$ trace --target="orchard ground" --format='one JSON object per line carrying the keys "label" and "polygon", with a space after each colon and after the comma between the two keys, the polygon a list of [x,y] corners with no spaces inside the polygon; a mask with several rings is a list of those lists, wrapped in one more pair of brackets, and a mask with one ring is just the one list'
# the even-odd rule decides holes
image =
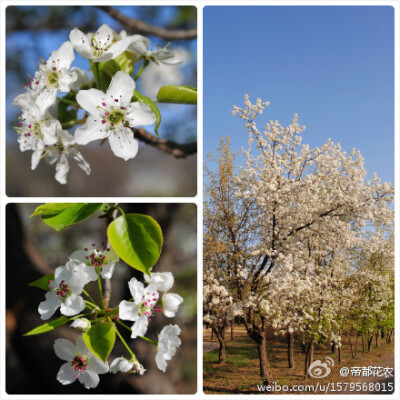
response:
{"label": "orchard ground", "polygon": [[[367,384],[379,382],[386,391],[381,394],[388,394],[388,383],[393,382],[393,378],[389,379],[374,377],[360,377],[350,376],[345,378],[340,375],[340,368],[345,367],[366,367],[370,366],[394,368],[394,339],[388,344],[383,338],[376,349],[375,338],[370,351],[362,353],[361,338],[359,338],[358,351],[356,358],[351,358],[350,347],[347,336],[343,338],[342,353],[342,363],[338,363],[337,350],[333,355],[329,345],[315,346],[314,360],[323,360],[327,357],[331,357],[335,363],[328,377],[320,379],[312,378],[304,379],[304,371],[305,355],[301,351],[301,344],[299,340],[295,340],[295,368],[288,368],[287,353],[287,346],[285,338],[279,336],[268,341],[267,348],[271,371],[277,384],[292,387],[296,385],[326,385],[330,382],[348,384],[359,382]],[[218,364],[218,342],[215,337],[211,341],[211,329],[203,330],[204,346],[204,392],[208,394],[237,393],[259,393],[257,385],[262,385],[259,373],[259,360],[255,342],[247,336],[246,331],[243,325],[234,325],[234,340],[230,341],[231,333],[230,328],[226,330],[226,356],[227,362],[223,364]],[[346,393],[359,393],[370,394],[378,392],[359,392],[348,389]],[[352,340],[354,353],[355,336]],[[329,393],[341,394],[333,391]],[[284,392],[280,394],[289,394]]]}

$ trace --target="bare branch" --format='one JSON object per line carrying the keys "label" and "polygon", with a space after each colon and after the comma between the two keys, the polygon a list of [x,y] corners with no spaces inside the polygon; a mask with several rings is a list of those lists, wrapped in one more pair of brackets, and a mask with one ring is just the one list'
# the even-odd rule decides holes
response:
{"label": "bare branch", "polygon": [[162,139],[158,137],[153,135],[142,128],[131,128],[134,133],[135,138],[143,142],[164,152],[164,153],[173,155],[176,158],[185,158],[190,155],[197,154],[197,142],[188,143],[180,144],[173,141]]}
{"label": "bare branch", "polygon": [[151,34],[159,37],[166,40],[182,40],[193,39],[197,37],[197,29],[177,30],[171,30],[159,27],[154,26],[146,23],[140,20],[128,17],[117,10],[109,6],[97,6],[101,9],[109,14],[113,18],[122,24],[127,28],[132,29],[135,33],[144,34]]}

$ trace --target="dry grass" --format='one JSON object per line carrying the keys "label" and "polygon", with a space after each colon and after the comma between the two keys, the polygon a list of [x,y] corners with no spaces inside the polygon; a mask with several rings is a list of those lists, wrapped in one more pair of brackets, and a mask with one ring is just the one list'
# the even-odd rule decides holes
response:
{"label": "dry grass", "polygon": [[[379,348],[375,348],[375,341],[370,353],[361,353],[361,340],[359,340],[359,353],[356,359],[350,357],[350,347],[346,340],[342,348],[342,364],[338,363],[337,353],[331,354],[329,346],[316,346],[314,360],[323,360],[328,356],[333,358],[335,362],[331,373],[328,377],[321,379],[311,378],[304,380],[304,369],[305,355],[301,353],[301,347],[297,340],[295,344],[295,368],[289,369],[287,359],[287,345],[283,339],[277,338],[273,341],[269,340],[267,351],[271,370],[275,380],[280,385],[296,385],[315,384],[325,385],[331,382],[360,382],[364,383],[381,382],[383,387],[383,381],[387,385],[388,381],[375,377],[351,377],[345,378],[341,377],[339,372],[341,367],[366,367],[371,366],[394,367],[394,343],[387,344],[382,340]],[[230,331],[227,331],[227,363],[218,365],[218,349],[204,353],[204,392],[209,394],[216,393],[259,393],[257,386],[262,384],[259,374],[259,364],[257,350],[254,340],[248,338],[244,327],[235,327],[234,334],[234,340],[230,341]],[[204,330],[204,341],[210,341],[210,330]]]}

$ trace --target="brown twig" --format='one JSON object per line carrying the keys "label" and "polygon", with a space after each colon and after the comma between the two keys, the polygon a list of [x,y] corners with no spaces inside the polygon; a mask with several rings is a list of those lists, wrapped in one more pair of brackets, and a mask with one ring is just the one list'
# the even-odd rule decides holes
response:
{"label": "brown twig", "polygon": [[154,35],[166,40],[182,40],[193,39],[197,37],[197,29],[177,30],[171,30],[159,27],[154,26],[146,23],[140,20],[128,17],[117,10],[109,6],[97,6],[101,9],[109,14],[113,18],[122,24],[127,28],[131,29],[134,33],[145,34],[149,34]]}
{"label": "brown twig", "polygon": [[135,138],[143,142],[164,152],[164,153],[173,155],[176,158],[185,158],[190,155],[197,154],[197,142],[188,143],[180,144],[173,141],[163,139],[153,135],[142,128],[130,128],[133,130]]}

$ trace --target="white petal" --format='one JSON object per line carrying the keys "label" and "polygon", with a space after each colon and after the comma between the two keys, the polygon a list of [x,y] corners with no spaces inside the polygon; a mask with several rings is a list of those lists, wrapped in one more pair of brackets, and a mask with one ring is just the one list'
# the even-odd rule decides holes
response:
{"label": "white petal", "polygon": [[56,165],[56,170],[55,179],[61,184],[66,184],[67,182],[67,175],[69,171],[69,165],[68,160],[65,154],[63,153],[60,158]]}
{"label": "white petal", "polygon": [[98,383],[99,383],[100,379],[97,373],[94,372],[89,370],[86,370],[81,373],[78,378],[79,382],[81,382],[87,390],[88,389],[97,387]]}
{"label": "white petal", "polygon": [[74,83],[73,89],[76,90],[80,89],[82,86],[87,85],[89,84],[90,80],[89,76],[85,71],[80,68],[76,67],[72,67],[70,70],[70,71],[75,73],[77,77],[76,81]]}
{"label": "white petal", "polygon": [[131,102],[132,97],[134,92],[135,84],[134,80],[126,73],[122,71],[118,71],[113,77],[109,86],[107,90],[107,97],[109,104],[127,107]]}
{"label": "white petal", "polygon": [[131,42],[131,38],[124,38],[126,39],[119,40],[114,43],[100,56],[94,59],[95,62],[105,62],[115,58],[116,57],[122,53],[127,49]]}
{"label": "white petal", "polygon": [[150,45],[150,40],[147,38],[140,35],[134,35],[131,40],[131,44],[129,46],[129,50],[139,56],[143,56],[146,55],[148,46]]}
{"label": "white petal", "polygon": [[61,125],[59,121],[54,119],[50,119],[46,121],[45,121],[41,128],[41,132],[43,135],[43,140],[46,145],[52,145],[57,142],[58,139],[57,135],[57,131],[62,129]]}
{"label": "white petal", "polygon": [[82,57],[87,58],[89,59],[93,57],[92,54],[90,44],[90,38],[85,34],[77,28],[74,28],[71,32],[69,38],[74,48]]}
{"label": "white petal", "polygon": [[38,309],[42,319],[45,320],[49,319],[61,305],[63,303],[62,302],[57,295],[53,292],[47,292],[45,296],[46,300],[40,303]]}
{"label": "white petal", "polygon": [[129,302],[124,300],[120,303],[119,308],[119,318],[125,320],[135,321],[138,317],[138,308],[136,304],[132,302]]}
{"label": "white petal", "polygon": [[141,303],[144,293],[144,284],[136,279],[137,278],[131,278],[131,279],[128,283],[129,289],[134,300],[137,304]]}
{"label": "white petal", "polygon": [[50,57],[47,62],[47,68],[52,68],[53,66],[57,68],[57,70],[65,69],[69,69],[71,64],[75,57],[72,44],[68,40],[62,44],[58,50],[53,51]]}
{"label": "white petal", "polygon": [[122,357],[117,357],[119,358],[114,359],[110,367],[110,372],[114,373],[114,374],[120,371],[123,372],[129,372],[133,365],[133,363]]}
{"label": "white petal", "polygon": [[82,297],[78,295],[74,294],[71,294],[65,301],[61,306],[60,310],[63,315],[70,316],[76,315],[83,311],[85,307],[85,303]]}
{"label": "white petal", "polygon": [[115,265],[115,263],[111,263],[111,262],[107,264],[102,266],[101,272],[101,276],[105,279],[111,279],[114,271]]}
{"label": "white petal", "polygon": [[36,169],[36,168],[40,161],[43,151],[41,150],[36,150],[32,153],[31,164],[31,168],[32,170]]}
{"label": "white petal", "polygon": [[110,146],[114,154],[119,157],[124,159],[126,161],[135,157],[138,151],[138,144],[137,140],[133,136],[133,132],[129,128],[116,129],[112,131],[109,137]]}
{"label": "white petal", "polygon": [[78,74],[74,71],[69,71],[65,69],[64,68],[61,72],[61,76],[59,77],[58,84],[58,89],[62,92],[69,92],[73,87],[78,79]]}
{"label": "white petal", "polygon": [[76,351],[75,344],[68,340],[63,338],[55,340],[54,345],[54,350],[57,356],[61,359],[65,361],[72,361],[76,355]]}
{"label": "white petal", "polygon": [[119,261],[119,257],[117,253],[116,253],[112,247],[110,247],[110,251],[108,251],[104,252],[105,257],[106,255],[105,261],[106,263],[110,262],[114,262],[115,263]]}
{"label": "white petal", "polygon": [[132,329],[131,338],[135,338],[139,336],[144,336],[147,331],[148,327],[149,321],[147,316],[140,316],[135,322],[132,327]]}
{"label": "white petal", "polygon": [[77,128],[75,132],[75,139],[77,144],[84,145],[92,141],[102,139],[108,136],[110,132],[101,122],[98,116],[92,115],[88,117],[88,118],[84,126]]}
{"label": "white petal", "polygon": [[149,283],[150,284],[155,284],[157,289],[157,290],[165,292],[172,288],[172,287],[174,283],[174,278],[172,273],[170,272],[161,272],[159,273],[152,273],[150,278],[150,276],[146,274],[144,276],[145,281]]}
{"label": "white petal", "polygon": [[93,89],[86,90],[81,90],[77,93],[76,97],[76,101],[77,101],[79,105],[91,114],[98,115],[100,114],[100,109],[97,107],[102,107],[102,103],[104,103],[106,98],[104,92],[97,89]]}
{"label": "white petal", "polygon": [[73,148],[72,147],[69,151],[69,155],[71,155],[81,169],[88,175],[90,174],[91,170],[89,163],[84,159],[82,155],[77,149]]}
{"label": "white petal", "polygon": [[60,369],[57,375],[57,380],[64,385],[70,384],[74,382],[76,379],[75,374],[76,376],[76,373],[73,369],[70,363],[64,363],[60,368]]}
{"label": "white petal", "polygon": [[163,353],[162,353],[159,351],[158,351],[155,358],[157,366],[161,371],[165,372],[167,367],[167,363],[164,357]]}
{"label": "white petal", "polygon": [[111,43],[113,39],[113,31],[108,25],[104,24],[103,25],[99,27],[94,36],[95,41],[97,41],[97,45],[101,48],[108,47]]}
{"label": "white petal", "polygon": [[73,252],[69,258],[72,261],[78,261],[81,263],[86,263],[87,261],[86,257],[88,253],[82,250],[77,250]]}
{"label": "white petal", "polygon": [[156,121],[156,116],[147,104],[136,102],[135,103],[131,103],[127,109],[127,113],[125,117],[128,120],[131,127],[154,124]]}
{"label": "white petal", "polygon": [[56,103],[57,95],[57,88],[52,87],[48,87],[46,86],[38,95],[36,99],[36,102],[39,108],[40,109],[44,111],[48,109],[51,106]]}
{"label": "white petal", "polygon": [[92,354],[91,352],[86,345],[84,341],[82,336],[79,336],[77,340],[76,341],[76,347],[77,353],[81,354],[82,355],[88,355]]}
{"label": "white petal", "polygon": [[109,370],[109,366],[107,362],[105,363],[103,362],[99,359],[93,354],[89,357],[88,362],[88,369],[95,372],[99,374],[103,374],[108,372]]}
{"label": "white petal", "polygon": [[173,293],[165,293],[162,299],[163,308],[163,312],[166,317],[173,318],[178,310],[180,305],[183,301],[183,299],[180,295]]}

